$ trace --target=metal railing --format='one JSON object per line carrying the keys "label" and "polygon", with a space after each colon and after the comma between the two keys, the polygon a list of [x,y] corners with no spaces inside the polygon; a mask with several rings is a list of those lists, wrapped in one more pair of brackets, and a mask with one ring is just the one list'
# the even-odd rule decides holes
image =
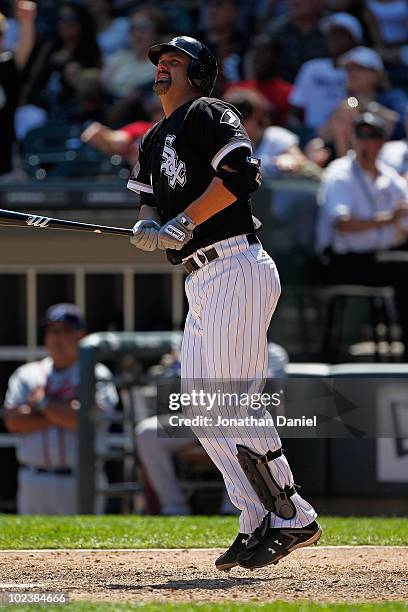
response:
{"label": "metal railing", "polygon": [[[139,489],[136,481],[118,483],[101,487],[97,485],[99,472],[103,469],[103,464],[110,458],[109,451],[106,453],[98,451],[96,447],[96,434],[98,421],[101,417],[95,406],[95,392],[96,388],[95,369],[96,363],[106,360],[117,361],[122,357],[130,355],[136,360],[142,362],[158,362],[160,357],[181,341],[181,332],[138,332],[134,333],[116,332],[92,334],[82,341],[80,347],[80,413],[78,437],[78,512],[82,514],[93,514],[97,496],[114,497],[133,496]],[[123,459],[129,458],[130,465],[126,466],[126,473],[131,474],[133,469],[132,458],[136,461],[133,439],[135,420],[132,404],[124,407],[122,419],[123,431],[122,445]],[[103,418],[110,419],[109,415]]]}

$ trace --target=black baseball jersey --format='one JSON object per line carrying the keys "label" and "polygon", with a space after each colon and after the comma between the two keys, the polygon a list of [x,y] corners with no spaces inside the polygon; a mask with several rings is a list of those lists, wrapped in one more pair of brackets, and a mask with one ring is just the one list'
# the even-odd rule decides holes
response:
{"label": "black baseball jersey", "polygon": [[[141,203],[157,207],[163,224],[184,210],[204,192],[214,177],[219,166],[227,163],[233,152],[243,148],[249,156],[252,151],[251,143],[237,111],[234,107],[217,99],[203,97],[189,101],[178,108],[168,117],[164,118],[149,130],[143,138],[140,148],[139,164],[135,168],[128,183],[128,188],[140,193]],[[217,241],[241,234],[249,233],[254,231],[249,195],[243,199],[239,199],[195,228],[193,238],[180,250],[167,250],[167,255],[170,262],[176,264],[199,248],[207,246]]]}

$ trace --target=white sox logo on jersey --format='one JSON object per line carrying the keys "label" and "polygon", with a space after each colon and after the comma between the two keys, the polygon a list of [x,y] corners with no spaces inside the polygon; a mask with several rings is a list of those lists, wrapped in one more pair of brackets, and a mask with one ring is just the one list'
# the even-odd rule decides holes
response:
{"label": "white sox logo on jersey", "polygon": [[50,221],[51,219],[46,217],[38,216],[31,216],[26,220],[26,224],[30,226],[41,227],[46,227]]}
{"label": "white sox logo on jersey", "polygon": [[169,186],[174,189],[177,183],[183,187],[186,182],[186,169],[184,161],[179,161],[176,151],[172,146],[173,143],[176,137],[175,135],[167,135],[162,155],[162,161],[160,169],[168,179]]}

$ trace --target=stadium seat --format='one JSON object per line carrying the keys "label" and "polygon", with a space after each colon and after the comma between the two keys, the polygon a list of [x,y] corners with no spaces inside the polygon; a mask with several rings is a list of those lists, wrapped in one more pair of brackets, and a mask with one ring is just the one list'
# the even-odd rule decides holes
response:
{"label": "stadium seat", "polygon": [[379,348],[380,338],[377,327],[382,324],[385,330],[385,339],[388,344],[388,351],[392,359],[391,350],[393,339],[392,335],[393,327],[397,325],[397,321],[394,291],[393,287],[375,287],[356,285],[333,285],[322,290],[325,311],[323,335],[322,357],[323,361],[335,364],[341,355],[345,320],[346,306],[356,300],[365,301],[368,307],[371,332],[374,343],[374,354],[376,362],[380,360],[380,352]]}
{"label": "stadium seat", "polygon": [[47,125],[31,130],[21,143],[24,168],[31,177],[41,180],[48,178],[75,177],[86,177],[98,175],[111,176],[116,176],[120,178],[127,178],[128,172],[120,155],[109,156],[101,153],[80,140],[80,136],[83,126],[78,124],[48,123]]}

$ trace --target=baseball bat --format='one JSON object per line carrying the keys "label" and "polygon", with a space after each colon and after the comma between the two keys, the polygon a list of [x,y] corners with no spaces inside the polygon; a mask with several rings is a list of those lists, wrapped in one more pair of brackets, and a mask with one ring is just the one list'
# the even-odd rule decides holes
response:
{"label": "baseball bat", "polygon": [[110,234],[127,236],[129,237],[133,235],[132,229],[121,228],[81,222],[59,219],[7,210],[0,209],[0,224],[26,227],[62,229],[66,230],[90,232],[101,234]]}

